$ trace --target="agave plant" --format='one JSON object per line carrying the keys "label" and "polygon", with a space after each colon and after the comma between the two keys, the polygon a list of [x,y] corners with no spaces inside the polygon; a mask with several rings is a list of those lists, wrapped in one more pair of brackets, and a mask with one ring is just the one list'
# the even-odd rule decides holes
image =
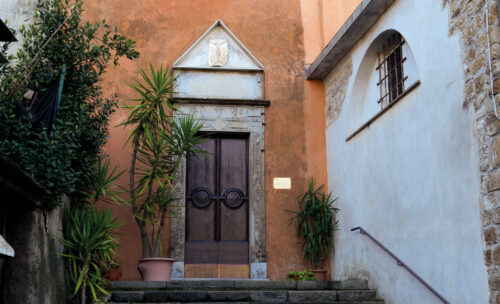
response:
{"label": "agave plant", "polygon": [[331,192],[327,195],[323,193],[324,184],[316,189],[312,177],[309,182],[307,191],[297,199],[298,211],[287,210],[295,214],[290,220],[294,225],[296,232],[304,251],[303,259],[309,261],[311,265],[317,269],[321,269],[322,262],[328,255],[331,248],[333,248],[333,232],[338,230],[338,220],[335,219],[334,214],[338,212],[338,208],[332,207],[337,198],[333,199]]}
{"label": "agave plant", "polygon": [[131,110],[129,117],[119,125],[132,127],[127,142],[131,144],[132,156],[129,170],[130,174],[129,189],[130,199],[128,203],[131,207],[141,235],[143,258],[156,257],[161,256],[161,240],[167,215],[171,213],[171,206],[177,199],[174,195],[173,183],[182,158],[188,159],[204,152],[196,147],[206,140],[198,134],[203,124],[196,122],[191,116],[173,115],[177,109],[172,103],[176,79],[171,70],[161,67],[156,71],[151,65],[148,73],[140,70],[141,81],[137,80],[129,85],[135,92],[139,94],[139,98],[131,100],[139,104],[125,107]]}

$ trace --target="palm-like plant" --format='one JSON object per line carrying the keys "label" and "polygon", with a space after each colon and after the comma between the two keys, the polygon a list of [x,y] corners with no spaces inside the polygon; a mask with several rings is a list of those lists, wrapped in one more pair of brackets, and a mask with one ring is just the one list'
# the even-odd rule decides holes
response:
{"label": "palm-like plant", "polygon": [[129,85],[140,97],[131,101],[140,102],[136,105],[125,107],[131,110],[129,117],[120,126],[132,126],[128,140],[132,147],[132,156],[130,166],[129,194],[131,198],[128,202],[132,208],[133,213],[141,235],[143,258],[160,257],[161,240],[167,215],[173,202],[177,200],[174,196],[173,182],[182,157],[190,158],[204,152],[196,147],[203,142],[204,138],[198,135],[202,127],[201,123],[195,122],[193,118],[185,116],[175,119],[173,114],[177,109],[171,102],[174,92],[176,78],[171,70],[161,67],[157,71],[151,66],[148,74],[143,70],[139,71],[143,82],[137,80]]}
{"label": "palm-like plant", "polygon": [[313,178],[309,182],[307,191],[297,200],[299,211],[287,210],[295,214],[291,219],[294,224],[295,229],[297,233],[297,237],[301,239],[301,244],[304,250],[303,259],[309,261],[311,265],[317,269],[321,269],[322,262],[327,257],[329,252],[333,245],[333,232],[338,229],[338,220],[334,219],[334,214],[338,212],[338,208],[333,207],[333,204],[338,198],[332,199],[331,192],[327,195],[322,192],[324,185],[315,188]]}
{"label": "palm-like plant", "polygon": [[[68,259],[68,277],[69,283],[74,289],[73,296],[79,294],[79,298],[73,298],[72,303],[86,304],[91,298],[93,303],[98,303],[100,295],[109,295],[104,286],[110,283],[103,277],[104,273],[112,266],[117,264],[117,255],[116,250],[118,243],[114,230],[121,225],[116,218],[113,218],[111,210],[99,210],[94,206],[89,206],[81,209],[65,209],[63,227],[64,225],[65,239],[59,239],[65,248],[65,252],[62,256]],[[90,291],[91,296],[87,297],[87,291]]]}
{"label": "palm-like plant", "polygon": [[97,201],[109,202],[119,200],[119,191],[114,183],[125,171],[118,172],[116,167],[111,171],[109,160],[102,157],[96,163],[92,175],[88,178],[91,182],[88,191],[82,193],[86,199],[79,205],[75,204],[71,209],[65,209],[63,219],[64,238],[58,238],[65,248],[62,256],[67,259],[67,284],[73,291],[71,303],[85,304],[90,302],[98,303],[101,295],[109,295],[105,288],[110,282],[103,276],[112,266],[116,266],[118,257],[116,250],[119,245],[115,229],[122,225],[112,215],[112,210],[97,210],[96,205]]}
{"label": "palm-like plant", "polygon": [[118,167],[110,168],[110,159],[106,157],[100,157],[96,164],[93,173],[89,180],[92,191],[90,192],[84,193],[88,199],[88,203],[95,205],[99,201],[107,203],[122,202],[123,200],[119,195],[121,192],[119,186],[115,183],[125,171],[125,170],[117,172]]}

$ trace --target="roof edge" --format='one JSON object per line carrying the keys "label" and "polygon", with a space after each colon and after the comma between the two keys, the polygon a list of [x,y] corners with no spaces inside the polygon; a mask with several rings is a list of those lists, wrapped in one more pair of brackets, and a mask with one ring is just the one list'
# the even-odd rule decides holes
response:
{"label": "roof edge", "polygon": [[395,0],[363,0],[323,50],[310,66],[305,70],[307,80],[324,80],[329,73],[336,65],[352,48],[369,30],[377,21],[382,14],[386,11]]}

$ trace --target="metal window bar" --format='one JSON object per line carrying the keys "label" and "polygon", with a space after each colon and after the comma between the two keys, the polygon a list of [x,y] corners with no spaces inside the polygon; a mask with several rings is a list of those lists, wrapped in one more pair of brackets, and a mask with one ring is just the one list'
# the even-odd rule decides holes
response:
{"label": "metal window bar", "polygon": [[[379,99],[378,103],[382,102],[383,101],[389,96],[391,92],[388,92]],[[398,93],[396,97],[392,98],[391,99],[389,103],[392,103],[393,101],[394,100],[404,92],[404,86],[400,93],[398,89]],[[403,84],[408,78],[408,76],[407,76],[400,80],[400,82],[396,85]]]}
{"label": "metal window bar", "polygon": [[[389,56],[394,50],[400,46],[404,45],[406,42],[405,40],[400,37],[401,41],[395,44],[394,43],[394,41],[390,40],[388,40],[389,45],[390,44],[394,44],[388,51],[383,50],[385,51],[384,52],[380,54],[382,55],[383,59],[380,63],[379,61],[379,66],[377,66],[376,70],[377,70],[384,64],[385,64]],[[385,46],[382,47],[385,49]]]}
{"label": "metal window bar", "polygon": [[401,60],[400,64],[396,65],[384,76],[383,75],[383,79],[382,79],[376,84],[379,85],[380,85],[382,81],[386,79],[388,76],[389,78],[389,73],[393,72],[394,71],[398,68],[399,65],[401,65],[401,69],[403,68],[402,63],[403,63],[408,59],[405,57]]}
{"label": "metal window bar", "polygon": [[381,98],[377,102],[381,104],[382,109],[389,104],[404,92],[405,82],[408,78],[404,76],[404,67],[403,63],[408,59],[402,55],[402,47],[405,43],[405,41],[400,34],[394,34],[392,38],[387,41],[387,52],[384,44],[383,49],[384,51],[379,54],[378,63],[376,69],[379,73],[379,81],[376,85],[380,87],[380,94]]}

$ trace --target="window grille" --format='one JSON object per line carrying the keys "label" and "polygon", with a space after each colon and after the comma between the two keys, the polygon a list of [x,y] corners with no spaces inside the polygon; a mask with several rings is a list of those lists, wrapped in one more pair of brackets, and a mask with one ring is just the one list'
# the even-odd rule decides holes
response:
{"label": "window grille", "polygon": [[405,89],[405,82],[408,77],[404,75],[403,64],[407,58],[403,56],[402,47],[405,41],[400,34],[395,34],[387,41],[387,45],[383,45],[382,51],[379,55],[378,60],[378,65],[376,69],[379,73],[379,81],[377,85],[380,89],[380,98],[378,102],[380,103],[382,109],[391,103],[403,93]]}

